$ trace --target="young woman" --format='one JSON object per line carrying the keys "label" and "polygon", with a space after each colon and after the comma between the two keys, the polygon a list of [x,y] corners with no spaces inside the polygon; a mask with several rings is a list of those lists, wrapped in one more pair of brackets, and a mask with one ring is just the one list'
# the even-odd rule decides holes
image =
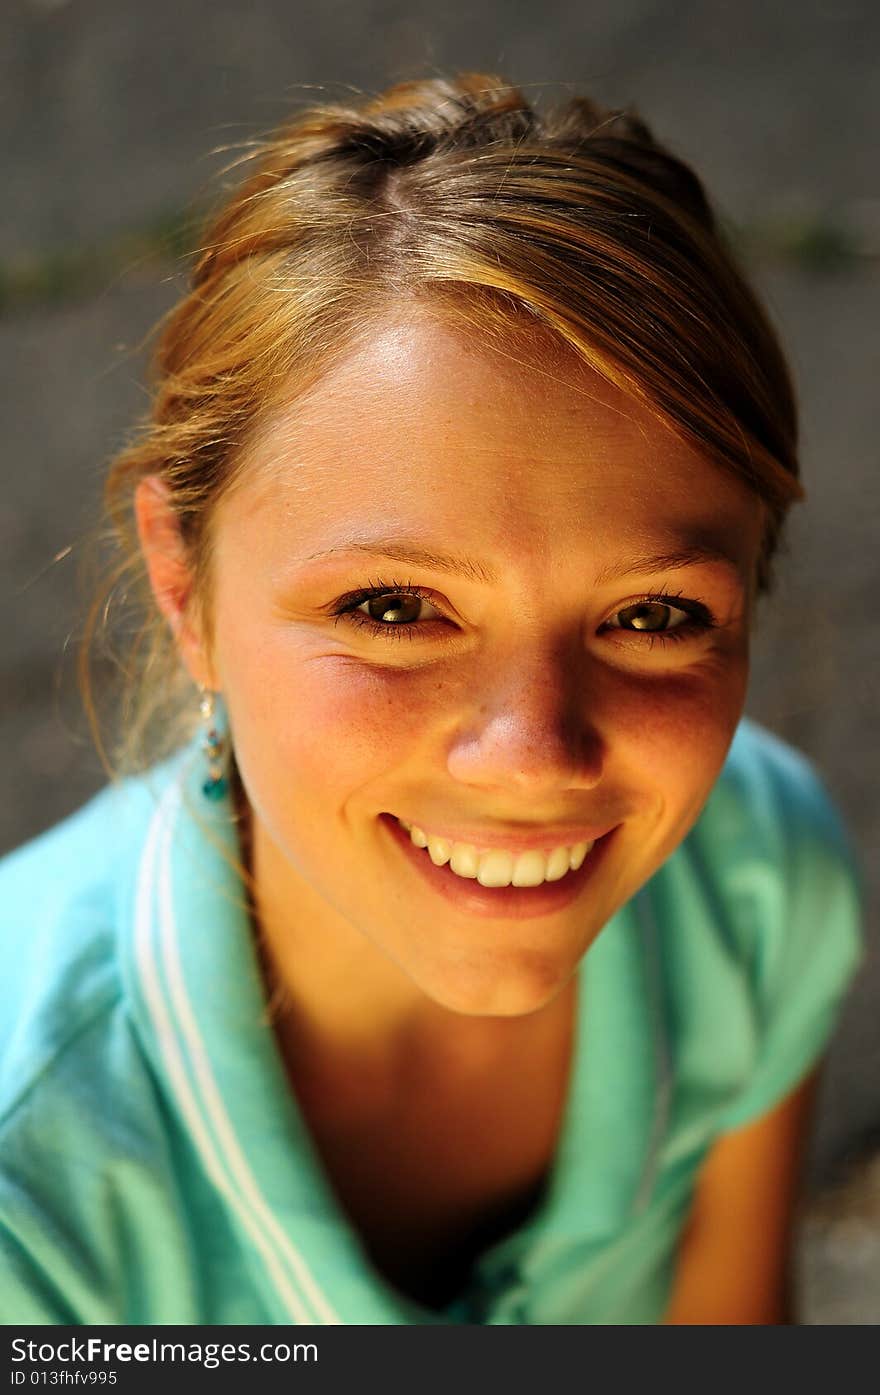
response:
{"label": "young woman", "polygon": [[399,86],[358,108],[314,108],[251,153],[255,169],[208,228],[186,297],[163,326],[152,414],[110,472],[108,496],[126,571],[142,575],[149,600],[122,725],[143,766],[3,864],[0,1311],[16,1323],[784,1323],[792,1320],[788,1247],[819,1062],[859,956],[857,884],[841,823],[808,761],[743,716],[751,626],[788,506],[799,497],[792,388],[774,334],[724,248],[699,181],[634,118],[578,99],[544,116],[498,79],[467,75]]}

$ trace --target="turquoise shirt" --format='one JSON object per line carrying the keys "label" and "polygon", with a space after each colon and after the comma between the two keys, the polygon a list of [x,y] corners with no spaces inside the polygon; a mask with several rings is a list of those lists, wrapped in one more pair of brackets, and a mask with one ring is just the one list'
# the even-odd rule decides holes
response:
{"label": "turquoise shirt", "polygon": [[230,807],[203,799],[199,753],[192,748],[145,776],[108,788],[77,814],[0,862],[2,980],[0,988],[0,1316],[5,1323],[256,1324],[316,1323],[651,1324],[662,1320],[698,1170],[715,1138],[766,1112],[798,1083],[824,1050],[861,951],[858,882],[838,816],[806,758],[744,719],[709,800],[690,834],[642,890],[609,921],[581,964],[576,1051],[557,1156],[544,1202],[525,1225],[483,1254],[463,1299],[442,1314],[403,1298],[375,1272],[331,1188],[292,1095],[265,1011],[264,993],[234,860],[237,849]]}

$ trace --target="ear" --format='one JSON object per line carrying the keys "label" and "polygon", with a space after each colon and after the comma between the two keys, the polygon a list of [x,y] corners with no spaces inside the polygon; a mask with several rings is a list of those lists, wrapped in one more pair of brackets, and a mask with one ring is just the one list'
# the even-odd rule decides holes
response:
{"label": "ear", "polygon": [[212,666],[196,615],[198,610],[192,605],[194,580],[190,562],[167,485],[157,476],[148,476],[137,485],[134,503],[138,533],[154,598],[170,627],[182,660],[194,682],[212,689],[217,687]]}

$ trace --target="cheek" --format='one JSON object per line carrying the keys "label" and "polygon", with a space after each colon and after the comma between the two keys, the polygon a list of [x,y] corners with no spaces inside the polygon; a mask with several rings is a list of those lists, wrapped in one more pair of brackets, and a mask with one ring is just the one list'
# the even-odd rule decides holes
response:
{"label": "cheek", "polygon": [[260,790],[294,782],[315,792],[353,791],[416,755],[430,725],[430,712],[438,710],[429,693],[436,687],[412,670],[371,668],[363,662],[337,655],[304,656],[297,646],[284,642],[265,645],[228,685],[227,705],[239,764],[246,784]]}
{"label": "cheek", "polygon": [[723,671],[683,674],[630,685],[618,691],[615,724],[618,740],[618,754],[640,785],[679,824],[693,820],[701,808],[721,768],[743,709],[747,676],[726,666]]}

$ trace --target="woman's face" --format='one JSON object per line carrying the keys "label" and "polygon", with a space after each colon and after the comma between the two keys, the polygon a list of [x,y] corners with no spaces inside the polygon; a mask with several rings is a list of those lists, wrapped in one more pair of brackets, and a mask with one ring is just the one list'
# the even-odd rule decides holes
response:
{"label": "woman's face", "polygon": [[[756,495],[677,440],[645,409],[536,333],[532,362],[517,364],[423,313],[390,319],[266,429],[213,521],[213,679],[226,701],[238,764],[252,809],[258,893],[282,934],[395,966],[434,1003],[469,1014],[512,1015],[532,1012],[555,997],[606,922],[652,874],[692,827],[721,768],[743,705],[747,679],[748,627],[762,515]],[[482,886],[512,879],[540,885]]]}

